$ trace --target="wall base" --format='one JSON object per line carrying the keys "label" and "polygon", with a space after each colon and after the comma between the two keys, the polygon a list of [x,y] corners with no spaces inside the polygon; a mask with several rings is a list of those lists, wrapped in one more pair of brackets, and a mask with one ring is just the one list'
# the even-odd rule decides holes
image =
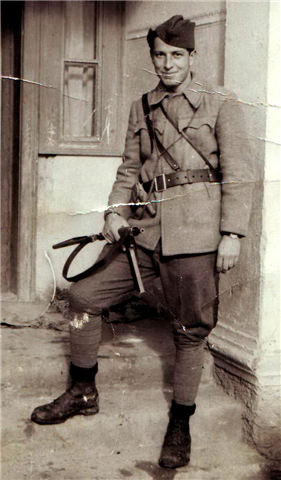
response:
{"label": "wall base", "polygon": [[245,379],[245,375],[241,375],[238,367],[232,365],[230,369],[228,364],[222,365],[222,360],[215,356],[215,361],[214,376],[217,383],[229,394],[242,401],[245,407],[243,417],[244,423],[243,432],[245,440],[252,445],[263,455],[268,459],[273,470],[278,476],[269,478],[281,478],[281,454],[280,447],[281,443],[280,410],[280,386],[272,385],[262,385],[256,376],[254,383]]}

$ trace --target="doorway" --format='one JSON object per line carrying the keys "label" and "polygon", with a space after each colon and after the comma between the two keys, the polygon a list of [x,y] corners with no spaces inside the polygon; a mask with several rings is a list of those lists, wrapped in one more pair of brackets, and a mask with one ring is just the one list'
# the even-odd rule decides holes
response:
{"label": "doorway", "polygon": [[[2,76],[1,101],[1,212],[1,293],[5,295],[11,294],[16,296],[17,292],[18,237],[18,223],[19,209],[18,205],[19,193],[19,165],[20,143],[20,110],[21,86],[19,81],[14,79],[21,77],[21,62],[22,2],[1,2],[1,24],[2,46]],[[9,79],[4,77],[13,77]]]}

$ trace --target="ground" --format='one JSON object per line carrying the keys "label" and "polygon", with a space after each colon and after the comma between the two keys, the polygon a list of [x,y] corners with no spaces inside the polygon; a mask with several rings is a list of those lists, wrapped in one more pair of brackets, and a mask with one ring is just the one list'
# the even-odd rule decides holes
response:
{"label": "ground", "polygon": [[157,462],[168,420],[168,410],[172,395],[171,381],[174,350],[169,322],[157,317],[126,324],[103,324],[103,338],[99,356],[99,370],[97,381],[100,397],[100,414],[88,417],[77,416],[60,425],[40,426],[31,422],[30,417],[33,408],[51,400],[63,392],[68,382],[69,350],[67,326],[59,314],[46,313],[38,320],[44,309],[42,305],[4,305],[2,316],[2,480],[116,480],[130,478],[134,480],[270,480],[274,478],[267,469],[265,460],[242,439],[242,405],[223,391],[215,382],[212,375],[213,359],[207,350],[203,377],[198,396],[196,414],[191,418],[192,454],[190,465],[176,470],[159,468]]}

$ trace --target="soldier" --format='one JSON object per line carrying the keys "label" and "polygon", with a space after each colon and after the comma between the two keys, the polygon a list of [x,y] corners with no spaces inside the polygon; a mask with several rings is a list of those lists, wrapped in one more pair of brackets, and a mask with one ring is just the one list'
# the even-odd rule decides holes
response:
{"label": "soldier", "polygon": [[[132,104],[126,140],[123,164],[119,167],[109,200],[109,206],[105,214],[104,235],[108,242],[102,254],[106,254],[120,237],[120,227],[136,226],[145,230],[137,238],[139,264],[143,282],[149,293],[151,280],[160,275],[165,298],[172,317],[173,335],[176,348],[173,383],[173,396],[169,422],[159,461],[162,467],[178,468],[189,462],[191,441],[188,418],[195,413],[195,400],[202,372],[205,339],[217,323],[219,272],[227,272],[237,264],[240,251],[240,238],[246,235],[250,211],[251,187],[249,182],[251,163],[249,148],[244,139],[244,126],[240,103],[235,95],[222,87],[214,87],[194,75],[195,48],[194,37],[195,23],[176,15],[149,32],[147,37],[152,62],[159,80],[157,87]],[[98,394],[95,383],[98,347],[100,342],[102,313],[112,305],[120,302],[135,290],[127,256],[120,249],[111,262],[96,273],[72,285],[70,289],[70,308],[73,319],[70,323],[72,360],[70,368],[72,386],[52,403],[36,408],[32,414],[32,420],[40,424],[60,423],[77,414],[91,415],[98,412]]]}

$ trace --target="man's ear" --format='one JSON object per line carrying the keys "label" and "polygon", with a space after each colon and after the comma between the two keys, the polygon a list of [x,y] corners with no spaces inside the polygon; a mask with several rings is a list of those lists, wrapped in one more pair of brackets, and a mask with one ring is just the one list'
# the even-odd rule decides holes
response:
{"label": "man's ear", "polygon": [[192,50],[194,51],[190,52],[189,57],[189,65],[192,67],[194,65],[196,56],[196,50]]}

